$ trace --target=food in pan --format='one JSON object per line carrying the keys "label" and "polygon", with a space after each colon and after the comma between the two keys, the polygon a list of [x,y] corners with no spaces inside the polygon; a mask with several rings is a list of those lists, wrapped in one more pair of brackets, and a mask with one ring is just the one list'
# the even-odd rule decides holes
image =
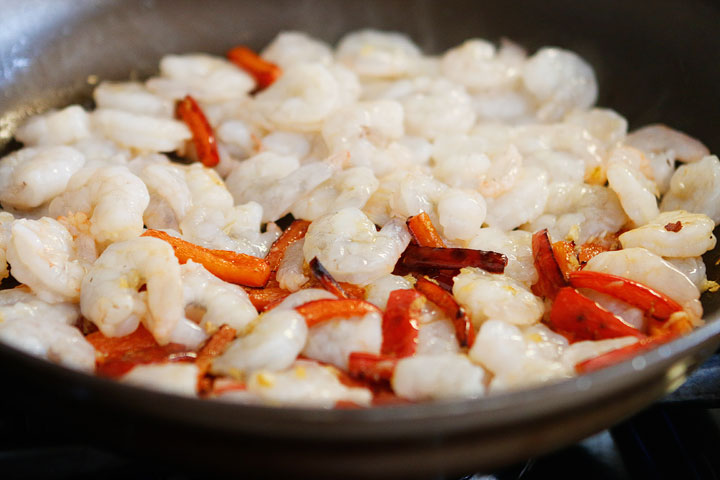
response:
{"label": "food in pan", "polygon": [[592,68],[576,54],[559,48],[542,48],[530,56],[517,44],[472,39],[438,56],[426,56],[403,34],[367,30],[346,34],[335,48],[299,32],[282,32],[259,55],[243,45],[230,50],[225,58],[202,54],[168,55],[161,60],[158,75],[143,82],[101,82],[94,91],[94,110],[75,105],[32,117],[17,129],[16,138],[24,146],[0,159],[0,248],[4,278],[11,276],[21,285],[0,291],[0,341],[67,367],[167,392],[252,404],[323,407],[349,407],[481,396],[554,382],[611,365],[682,335],[702,324],[701,292],[718,286],[707,279],[701,255],[715,246],[714,227],[720,219],[720,162],[701,142],[661,124],[628,132],[627,120],[612,110],[594,107],[598,89]]}

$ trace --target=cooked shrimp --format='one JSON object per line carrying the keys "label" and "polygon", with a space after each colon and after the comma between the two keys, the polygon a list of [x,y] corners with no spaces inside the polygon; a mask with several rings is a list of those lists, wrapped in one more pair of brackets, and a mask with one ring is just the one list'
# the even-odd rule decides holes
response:
{"label": "cooked shrimp", "polygon": [[661,211],[678,210],[684,210],[696,213],[702,213],[710,217],[716,224],[720,224],[720,161],[717,156],[707,156],[699,161],[679,167],[673,175],[671,179],[669,192],[664,196],[660,206]]}
{"label": "cooked shrimp", "polygon": [[494,227],[487,227],[479,230],[469,244],[467,248],[498,252],[504,254],[508,259],[508,263],[505,269],[504,274],[521,283],[528,288],[537,281],[537,274],[533,262],[533,257],[531,244],[532,234],[528,232],[517,230],[506,232]]}
{"label": "cooked shrimp", "polygon": [[442,230],[444,237],[452,241],[465,242],[473,238],[481,228],[486,218],[487,208],[485,200],[481,194],[471,190],[449,189],[439,200],[437,206],[438,223]]}
{"label": "cooked shrimp", "polygon": [[49,303],[40,299],[26,286],[21,286],[10,289],[0,290],[0,325],[4,322],[12,320],[35,319],[44,322],[54,322],[69,325],[74,325],[80,315],[79,308],[77,305],[69,302],[53,303]]}
{"label": "cooked shrimp", "polygon": [[316,257],[336,280],[364,285],[392,272],[398,259],[409,243],[411,237],[403,221],[395,220],[389,221],[379,232],[363,212],[354,208],[347,208],[318,219],[311,224],[305,238],[304,251],[306,262]]}
{"label": "cooked shrimp", "polygon": [[397,364],[392,379],[392,387],[396,394],[404,398],[411,400],[448,399],[453,398],[475,398],[485,395],[485,371],[479,366],[473,364],[465,355],[453,354],[444,354],[440,355],[418,355],[401,359]]}
{"label": "cooked shrimp", "polygon": [[[437,179],[453,187],[460,188],[477,188],[480,181],[485,179],[485,175],[491,167],[491,160],[487,153],[489,143],[480,135],[448,134],[437,137],[433,145],[432,157],[434,161],[433,174]],[[514,172],[517,177],[517,170],[522,159],[520,157],[520,162],[515,161],[515,169],[511,167],[507,173],[511,177]],[[503,159],[503,167],[505,159],[513,162],[514,158]]]}
{"label": "cooked shrimp", "polygon": [[221,325],[226,324],[233,328],[240,335],[244,334],[249,328],[250,324],[258,316],[257,311],[250,301],[246,292],[239,286],[225,282],[208,272],[203,266],[192,261],[189,261],[181,267],[184,303],[186,313],[195,321],[209,334],[214,333]]}
{"label": "cooked shrimp", "polygon": [[473,268],[464,268],[454,280],[453,293],[457,301],[468,310],[476,329],[487,320],[499,320],[518,325],[529,325],[538,322],[543,315],[544,307],[542,300],[534,295],[523,285],[507,276],[488,273],[481,269]]}
{"label": "cooked shrimp", "polygon": [[236,376],[262,369],[273,371],[280,371],[289,367],[296,359],[305,345],[308,334],[308,328],[304,318],[293,309],[276,308],[260,315],[249,333],[233,341],[225,352],[214,360],[211,369],[212,373]]}
{"label": "cooked shrimp", "polygon": [[273,221],[278,219],[288,212],[294,202],[300,199],[305,192],[313,189],[332,176],[336,168],[329,162],[316,162],[300,166],[297,157],[281,156],[271,152],[264,152],[244,161],[232,171],[226,180],[226,185],[238,204],[250,201],[258,202],[263,208],[263,221]]}
{"label": "cooked shrimp", "polygon": [[[168,342],[172,332],[183,317],[183,295],[180,266],[172,248],[167,242],[151,237],[140,237],[110,245],[92,266],[82,282],[80,304],[83,315],[94,323],[104,335],[112,337],[123,336],[133,332],[142,321],[161,346]],[[146,291],[138,291],[142,285],[146,285]]]}
{"label": "cooked shrimp", "polygon": [[620,163],[611,163],[607,169],[608,186],[616,193],[625,212],[632,222],[637,226],[645,225],[660,214],[655,194],[657,187],[638,170],[628,165]]}
{"label": "cooked shrimp", "polygon": [[379,188],[379,182],[369,167],[354,167],[335,174],[295,202],[292,206],[291,212],[294,217],[309,220],[313,220],[341,209],[351,207],[362,209],[370,197]]}
{"label": "cooked shrimp", "polygon": [[11,237],[11,226],[14,219],[13,215],[7,212],[0,212],[0,280],[6,279],[9,275],[7,256],[7,249],[9,245]]}
{"label": "cooked shrimp", "polygon": [[287,248],[278,268],[276,276],[280,287],[292,292],[299,290],[310,278],[305,275],[304,268],[305,263],[303,249],[304,243],[304,239],[300,239],[290,244]]}
{"label": "cooked shrimp", "polygon": [[662,257],[697,257],[716,246],[716,239],[713,234],[714,222],[704,214],[693,214],[681,210],[661,213],[646,224],[640,227],[621,234],[619,238],[623,248],[642,247]]}
{"label": "cooked shrimp", "polygon": [[[43,358],[69,368],[90,373],[94,371],[95,365],[95,350],[78,329],[63,322],[54,320],[52,306],[48,305],[44,310],[47,310],[42,316],[16,317],[0,321],[0,342],[4,343],[32,355]],[[0,306],[0,313],[5,313],[5,308]],[[32,313],[38,313],[37,309]]]}
{"label": "cooked shrimp", "polygon": [[332,50],[329,45],[302,32],[296,31],[285,31],[278,34],[268,46],[261,52],[261,56],[265,59],[276,64],[285,69],[297,64],[306,63],[317,63],[328,65],[333,61],[333,55]]}
{"label": "cooked shrimp", "polygon": [[83,108],[77,105],[73,105],[58,111],[50,111],[41,115],[33,116],[16,130],[15,137],[27,147],[34,146],[71,144],[91,136],[90,116]]}
{"label": "cooked shrimp", "polygon": [[661,153],[671,151],[675,159],[685,162],[696,162],[711,154],[706,146],[699,141],[679,131],[670,128],[661,124],[656,124],[643,127],[629,134],[626,140],[627,144],[649,153]]}
{"label": "cooked shrimp", "polygon": [[506,230],[511,230],[525,223],[533,221],[542,214],[548,201],[549,193],[547,173],[535,167],[522,168],[517,181],[512,189],[494,198],[487,198],[487,215],[485,221],[488,225]]}
{"label": "cooked shrimp", "polygon": [[66,301],[77,302],[80,297],[80,286],[89,265],[78,257],[72,237],[66,228],[56,220],[46,217],[39,220],[17,219],[10,226],[11,235],[7,249],[7,260],[11,267],[14,278],[30,287],[43,301],[58,302]]}
{"label": "cooked shrimp", "polygon": [[495,47],[490,42],[480,39],[471,39],[456,47],[445,52],[441,61],[441,68],[444,75],[455,82],[463,85],[469,89],[476,90],[497,89],[511,87],[519,78],[520,71],[515,65],[506,63],[497,54]]}
{"label": "cooked shrimp", "polygon": [[65,191],[69,180],[85,163],[85,158],[81,153],[73,148],[65,146],[52,146],[48,147],[38,147],[24,148],[4,157],[0,162],[0,202],[20,210],[28,210],[39,206]]}
{"label": "cooked shrimp", "polygon": [[376,279],[365,287],[366,293],[366,300],[384,310],[387,304],[388,298],[392,291],[400,289],[412,289],[413,285],[407,278],[395,275],[389,274]]}
{"label": "cooked shrimp", "polygon": [[197,388],[198,369],[196,365],[192,363],[166,363],[162,364],[137,365],[119,380],[124,383],[166,393],[187,396],[196,396]]}
{"label": "cooked shrimp", "polygon": [[185,55],[167,55],[160,61],[160,69],[161,77],[150,78],[146,83],[147,88],[156,94],[165,96],[173,100],[182,98],[189,94],[201,102],[219,102],[245,98],[248,93],[255,87],[255,83],[251,76],[225,59],[203,54],[189,54]]}
{"label": "cooked shrimp", "polygon": [[456,331],[452,322],[443,315],[430,321],[420,321],[417,343],[416,355],[437,355],[459,353],[460,349],[457,339]]}
{"label": "cooked shrimp", "polygon": [[596,341],[584,341],[576,342],[566,348],[563,354],[562,360],[569,369],[574,369],[575,365],[583,361],[626,346],[634,344],[639,340],[635,337],[622,337]]}
{"label": "cooked shrimp", "polygon": [[574,53],[563,49],[546,47],[541,49],[529,58],[522,73],[522,79],[525,87],[542,105],[537,115],[542,120],[556,120],[562,118],[566,112],[576,108],[587,109],[595,103],[598,91],[596,80],[593,70],[585,61]]}
{"label": "cooked shrimp", "polygon": [[143,228],[143,214],[149,202],[149,196],[146,185],[125,167],[114,167],[86,168],[79,171],[69,180],[67,189],[64,194],[58,196],[50,203],[49,212],[53,216],[69,215],[76,212],[83,212],[90,217],[90,231],[98,243],[103,245],[115,241],[121,241],[141,235]]}
{"label": "cooked shrimp", "polygon": [[567,347],[567,339],[554,333],[542,325],[534,326],[524,331],[514,325],[493,318],[483,324],[469,353],[470,360],[482,365],[494,374],[489,387],[491,392],[516,389],[523,386],[539,384],[572,376],[572,370],[560,363],[562,353]]}
{"label": "cooked shrimp", "polygon": [[602,108],[593,108],[587,111],[579,110],[574,110],[568,114],[564,120],[567,122],[581,126],[589,132],[592,137],[601,141],[606,148],[611,148],[617,145],[625,139],[627,135],[628,124],[626,119],[613,110]]}
{"label": "cooked shrimp", "polygon": [[143,215],[145,225],[149,228],[156,229],[168,229],[179,230],[179,223],[185,216],[192,205],[192,197],[185,178],[184,172],[176,166],[169,163],[164,164],[154,163],[144,167],[139,173],[139,177],[146,185],[149,195],[149,203]]}
{"label": "cooked shrimp", "polygon": [[262,113],[274,124],[279,128],[297,131],[310,131],[317,130],[328,115],[341,105],[341,95],[337,79],[328,68],[320,64],[300,64],[287,68],[281,77],[269,87],[255,97],[255,107]]}
{"label": "cooked shrimp", "polygon": [[408,73],[416,62],[420,59],[421,53],[417,46],[405,35],[398,33],[381,32],[372,30],[362,30],[346,34],[339,42],[336,53],[336,60],[364,77],[391,78],[402,76]]}
{"label": "cooked shrimp", "polygon": [[681,272],[686,275],[701,292],[707,289],[706,267],[702,257],[686,257],[684,258],[665,258],[665,260]]}
{"label": "cooked shrimp", "polygon": [[191,140],[191,132],[184,123],[173,119],[168,119],[111,109],[97,109],[92,114],[92,119],[99,132],[122,147],[151,152],[170,152],[183,149],[186,141]]}
{"label": "cooked shrimp", "polygon": [[338,378],[339,372],[332,367],[321,365],[315,362],[303,360],[298,360],[282,371],[274,371],[260,370],[249,376],[247,388],[250,392],[259,396],[264,403],[275,405],[288,405],[321,408],[333,408],[337,402],[344,401],[361,406],[369,406],[372,399],[372,393],[366,388],[345,386]]}
{"label": "cooked shrimp", "polygon": [[622,250],[603,252],[590,259],[584,269],[591,271],[598,271],[630,279],[643,284],[660,292],[679,303],[694,320],[700,319],[702,315],[702,307],[699,300],[700,292],[688,277],[660,257],[643,248],[626,248]]}
{"label": "cooked shrimp", "polygon": [[93,98],[97,108],[121,110],[143,115],[148,115],[166,118],[172,118],[174,113],[174,106],[171,100],[152,93],[142,84],[135,82],[110,82],[104,81],[99,84],[93,92]]}
{"label": "cooked shrimp", "polygon": [[399,99],[405,109],[405,126],[408,134],[433,139],[443,134],[460,133],[467,133],[475,123],[476,118],[471,99],[463,87],[441,78],[419,77],[413,80],[414,88],[411,94]]}

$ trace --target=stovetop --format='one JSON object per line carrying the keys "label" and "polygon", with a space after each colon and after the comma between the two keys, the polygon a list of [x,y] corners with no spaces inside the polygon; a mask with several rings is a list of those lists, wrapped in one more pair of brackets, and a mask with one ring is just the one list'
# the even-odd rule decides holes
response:
{"label": "stovetop", "polygon": [[[597,480],[618,479],[720,479],[720,354],[716,354],[690,377],[679,390],[642,412],[616,426],[556,452],[513,465],[496,472],[468,474],[462,480],[569,479]],[[57,414],[49,404],[41,411],[25,411],[22,397],[2,392],[0,396],[0,479],[110,479],[189,480],[219,478],[202,471],[179,469],[160,460],[139,459],[91,445],[77,432],[72,419]],[[237,478],[247,478],[239,464]]]}

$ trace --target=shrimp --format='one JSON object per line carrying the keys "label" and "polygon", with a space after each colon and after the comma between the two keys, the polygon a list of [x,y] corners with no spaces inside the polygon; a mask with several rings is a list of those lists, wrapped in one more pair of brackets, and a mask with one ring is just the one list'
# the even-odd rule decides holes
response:
{"label": "shrimp", "polygon": [[608,186],[616,193],[625,212],[632,222],[637,226],[645,225],[660,214],[655,193],[658,188],[639,171],[628,165],[620,163],[611,163],[607,169]]}
{"label": "shrimp", "polygon": [[507,63],[497,56],[496,48],[490,42],[480,39],[469,39],[459,46],[446,51],[441,60],[441,70],[444,76],[455,82],[463,85],[472,91],[479,91],[491,89],[512,88],[519,78],[520,71],[515,65]]}
{"label": "shrimp", "polygon": [[592,67],[576,54],[569,51],[557,48],[542,48],[526,61],[522,74],[522,80],[525,87],[536,99],[542,105],[537,115],[540,120],[557,120],[561,118],[568,112],[574,109],[586,110],[594,104],[597,98],[598,89],[596,80]]}
{"label": "shrimp", "polygon": [[149,203],[143,214],[144,223],[148,228],[157,229],[168,229],[179,230],[179,223],[185,216],[192,205],[192,197],[183,172],[176,166],[169,163],[153,163],[146,166],[140,171],[138,176],[146,185],[149,195]]}
{"label": "shrimp", "polygon": [[288,405],[321,408],[331,408],[341,401],[350,402],[359,406],[371,406],[372,394],[368,389],[359,387],[348,387],[340,381],[338,371],[332,367],[305,360],[298,360],[282,371],[273,371],[263,370],[257,371],[250,375],[247,386],[249,392],[256,395],[265,403],[272,405]]}
{"label": "shrimp", "polygon": [[452,241],[465,242],[473,238],[481,228],[486,217],[487,209],[485,199],[479,193],[469,190],[449,189],[440,199],[437,204],[438,221],[443,233],[444,237]]}
{"label": "shrimp", "polygon": [[389,296],[392,291],[400,289],[413,289],[413,284],[407,278],[395,275],[389,274],[376,279],[365,287],[366,295],[366,300],[383,310],[386,308]]}
{"label": "shrimp", "polygon": [[494,227],[487,227],[479,230],[469,243],[468,248],[502,253],[508,258],[508,262],[503,273],[528,288],[537,281],[537,272],[534,267],[531,243],[532,233],[519,230],[506,232]]}
{"label": "shrimp", "polygon": [[373,30],[360,30],[346,35],[340,40],[336,52],[336,60],[340,63],[351,69],[361,76],[375,78],[394,78],[406,75],[420,59],[421,53],[417,46],[405,35],[398,33],[381,32]]}
{"label": "shrimp", "polygon": [[160,62],[160,69],[161,77],[150,78],[146,83],[146,87],[155,94],[164,96],[172,100],[177,100],[189,95],[201,102],[216,103],[240,99],[244,99],[255,86],[255,82],[250,75],[223,58],[202,54],[189,54],[185,55],[166,55]]}
{"label": "shrimp", "polygon": [[81,211],[90,217],[90,232],[99,244],[106,245],[111,242],[126,240],[140,235],[143,230],[143,214],[149,203],[149,195],[145,184],[125,167],[115,166],[114,167],[84,168],[77,172],[70,180],[66,192],[53,199],[49,206],[50,215],[56,217]]}
{"label": "shrimp", "polygon": [[278,268],[276,276],[280,287],[289,291],[294,292],[300,289],[310,278],[305,275],[304,268],[304,252],[303,254],[304,239],[300,239],[290,244],[287,248]]}
{"label": "shrimp", "polygon": [[302,352],[305,357],[334,365],[344,370],[348,369],[348,359],[351,352],[365,352],[379,354],[383,338],[382,331],[382,318],[379,312],[371,312],[359,317],[341,318],[327,320],[311,327],[308,333],[307,341]]}
{"label": "shrimp", "polygon": [[24,148],[4,157],[0,162],[0,202],[20,210],[29,210],[44,204],[56,196],[64,192],[70,179],[85,163],[85,158],[81,153],[73,148],[65,146],[50,146]]}
{"label": "shrimp", "polygon": [[568,344],[565,338],[551,331],[543,325],[536,325],[524,330],[515,325],[495,319],[484,322],[478,333],[475,342],[468,354],[471,360],[487,368],[494,376],[488,388],[492,392],[510,390],[533,384],[540,384],[572,376],[572,369],[566,367],[561,361],[562,355]]}
{"label": "shrimp", "polygon": [[[153,335],[157,342],[162,345],[168,342],[173,331],[183,317],[183,291],[180,265],[169,243],[150,237],[140,237],[110,245],[91,267],[82,281],[80,304],[82,314],[96,325],[105,336],[114,337],[123,336],[134,332],[141,321]],[[146,285],[146,291],[138,291],[142,285]]]}
{"label": "shrimp", "polygon": [[665,260],[688,277],[698,289],[702,292],[708,288],[708,284],[706,274],[706,267],[702,257],[685,257],[683,258],[665,258]]}
{"label": "shrimp", "polygon": [[662,257],[698,257],[716,246],[716,239],[713,234],[714,222],[704,214],[695,214],[681,211],[675,211],[663,212],[646,224],[638,228],[626,232],[618,236],[623,248],[642,247]]}
{"label": "shrimp", "polygon": [[90,115],[81,107],[76,104],[60,110],[52,110],[41,115],[33,116],[16,130],[15,138],[27,147],[36,146],[71,144],[91,136]]}
{"label": "shrimp", "polygon": [[126,148],[151,152],[170,152],[184,149],[185,142],[192,138],[191,132],[185,124],[176,120],[156,117],[112,109],[96,109],[91,115],[95,126],[100,133],[120,146]]}
{"label": "shrimp", "polygon": [[0,325],[4,322],[17,320],[21,321],[25,319],[34,319],[44,322],[54,322],[72,326],[78,319],[80,314],[78,305],[69,302],[53,303],[49,303],[42,300],[36,295],[26,286],[21,286],[10,289],[0,290]]}
{"label": "shrimp", "polygon": [[[452,322],[445,316],[436,311],[428,315],[421,316],[419,324],[419,329],[417,341],[417,355],[438,355],[459,353],[460,349],[455,328]],[[427,320],[429,316],[431,320]]]}
{"label": "shrimp", "polygon": [[310,220],[314,220],[325,215],[332,213],[340,209],[352,207],[360,209],[364,207],[370,197],[379,188],[379,183],[372,170],[366,167],[354,167],[343,171],[333,176],[299,199],[292,205],[291,212],[294,217]]}
{"label": "shrimp", "polygon": [[97,108],[120,110],[143,115],[147,115],[165,118],[172,118],[174,114],[174,105],[172,100],[151,93],[145,86],[140,83],[134,82],[112,82],[104,81],[99,84],[93,92],[93,98]]}
{"label": "shrimp", "polygon": [[470,314],[475,328],[479,327],[483,322],[491,320],[499,320],[518,325],[530,325],[538,322],[543,315],[544,307],[542,300],[531,293],[529,289],[522,284],[504,275],[490,274],[481,269],[473,268],[465,268],[454,278],[453,293],[458,303],[465,307]]}
{"label": "shrimp", "polygon": [[38,220],[17,219],[10,226],[10,238],[7,249],[7,260],[11,267],[14,278],[30,287],[40,299],[49,302],[60,302],[64,301],[77,302],[80,296],[81,283],[89,265],[80,259],[74,245],[73,238],[65,227],[56,220],[45,217]]}
{"label": "shrimp", "polygon": [[336,280],[365,285],[387,274],[391,273],[400,256],[410,242],[410,234],[402,221],[396,219],[389,222],[379,231],[363,212],[355,208],[347,208],[316,220],[310,226],[305,237],[304,252],[306,261],[317,258]]}
{"label": "shrimp", "polygon": [[13,215],[7,212],[0,212],[0,280],[6,279],[9,275],[7,256],[7,249],[9,245],[11,237],[11,226],[14,219]]}
{"label": "shrimp", "polygon": [[485,221],[488,225],[506,230],[511,230],[527,222],[531,222],[541,215],[545,209],[549,197],[548,176],[544,171],[535,167],[529,167],[521,169],[519,177],[512,190],[508,191],[497,197],[486,199],[487,205],[487,215]]}
{"label": "shrimp", "polygon": [[472,103],[472,99],[462,86],[441,78],[419,77],[413,80],[414,87],[412,93],[399,99],[405,110],[405,127],[408,134],[423,137],[429,139],[434,139],[443,134],[460,133],[466,133],[473,127],[476,118]]}
{"label": "shrimp", "polygon": [[626,140],[627,144],[648,153],[658,154],[672,151],[673,158],[684,162],[695,162],[699,161],[710,154],[708,148],[699,141],[679,131],[670,128],[661,124],[655,124],[646,126],[629,134]]}
{"label": "shrimp", "polygon": [[275,125],[281,129],[297,131],[311,131],[318,130],[324,121],[341,103],[341,94],[337,79],[328,68],[319,64],[300,64],[288,68],[278,80],[255,97],[255,107]]}
{"label": "shrimp", "polygon": [[465,355],[455,354],[443,354],[439,355],[419,355],[403,358],[399,360],[393,374],[391,383],[394,391],[399,396],[414,401],[434,399],[469,398],[476,398],[485,395],[485,372],[482,367],[473,364]]}
{"label": "shrimp", "polygon": [[628,220],[615,193],[608,188],[595,185],[577,184],[562,184],[554,184],[545,207],[544,214],[523,226],[523,230],[534,232],[547,228],[552,238],[557,241],[566,239],[573,240],[580,245],[596,238],[601,238],[607,234],[617,232]]}
{"label": "shrimp", "polygon": [[271,152],[265,152],[252,157],[238,165],[230,174],[226,180],[227,189],[231,192],[237,203],[244,203],[252,200],[258,202],[263,208],[263,221],[273,221],[278,219],[288,212],[294,202],[301,198],[304,193],[316,187],[326,180],[330,178],[336,168],[328,162],[316,162],[300,166],[297,158],[288,156],[281,156]]}
{"label": "shrimp", "polygon": [[602,355],[608,352],[634,344],[639,340],[635,337],[622,337],[595,341],[591,340],[576,342],[566,348],[561,359],[568,369],[574,369],[577,364],[589,359]]}
{"label": "shrimp", "polygon": [[593,138],[600,140],[606,148],[612,148],[624,141],[627,135],[628,124],[626,119],[613,110],[601,108],[593,108],[585,111],[581,110],[574,110],[565,117],[564,121],[577,125],[588,131]]}
{"label": "shrimp", "polygon": [[437,137],[433,145],[432,156],[434,161],[433,174],[437,179],[455,188],[477,188],[479,182],[485,175],[491,167],[491,159],[487,153],[488,143],[482,136],[461,134],[445,134]]}
{"label": "shrimp", "polygon": [[197,396],[197,390],[199,369],[194,363],[165,363],[160,364],[138,365],[121,377],[120,381],[123,383],[165,393],[187,396]]}
{"label": "shrimp", "polygon": [[679,167],[673,175],[671,179],[669,192],[664,196],[660,206],[660,211],[683,210],[696,213],[703,213],[712,219],[716,224],[720,224],[720,161],[717,156],[705,156],[702,160]]}
{"label": "shrimp", "polygon": [[277,307],[260,315],[249,333],[233,341],[225,352],[212,362],[211,373],[236,376],[249,373],[261,369],[273,371],[281,371],[293,364],[305,345],[308,335],[308,328],[304,318],[299,313],[292,309]]}
{"label": "shrimp", "polygon": [[285,69],[297,64],[308,63],[319,63],[325,65],[331,64],[333,60],[333,55],[331,47],[325,43],[310,36],[305,33],[296,31],[285,31],[278,34],[268,46],[261,52],[261,56],[265,59],[276,64]]}
{"label": "shrimp", "polygon": [[248,331],[252,322],[258,315],[257,311],[250,301],[246,292],[239,286],[225,282],[208,272],[203,266],[192,261],[189,261],[180,267],[182,277],[183,295],[186,315],[198,323],[208,334],[214,333],[221,325],[226,324],[235,329],[241,336]]}
{"label": "shrimp", "polygon": [[702,307],[699,300],[700,292],[688,277],[657,255],[643,248],[626,248],[622,250],[603,252],[591,258],[585,266],[585,270],[602,272],[626,278],[643,284],[664,294],[681,305],[693,321],[698,321],[702,316]]}
{"label": "shrimp", "polygon": [[[31,355],[36,356],[75,370],[91,373],[95,370],[95,350],[78,329],[65,323],[52,320],[54,313],[49,305],[42,318],[33,316],[29,317],[6,319],[0,322],[0,342],[4,343]],[[5,313],[5,308],[0,306],[0,313]]]}

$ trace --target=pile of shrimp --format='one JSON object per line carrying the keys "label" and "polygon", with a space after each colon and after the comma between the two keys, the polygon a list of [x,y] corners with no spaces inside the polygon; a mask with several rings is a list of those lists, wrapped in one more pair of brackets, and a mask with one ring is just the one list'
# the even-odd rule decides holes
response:
{"label": "pile of shrimp", "polygon": [[203,54],[168,55],[160,61],[159,74],[143,82],[102,82],[94,89],[92,111],[76,105],[31,117],[15,131],[22,147],[0,159],[0,276],[20,285],[0,291],[0,341],[63,366],[170,393],[249,404],[331,408],[476,397],[555,382],[611,365],[676,338],[702,324],[701,293],[719,286],[706,278],[702,255],[716,245],[713,229],[720,220],[720,162],[699,140],[660,124],[629,132],[627,121],[615,111],[594,107],[598,89],[592,68],[573,51],[545,47],[530,55],[517,44],[472,39],[437,56],[427,56],[404,34],[365,30],[346,34],[334,48],[301,32],[282,32],[260,53],[239,45],[222,57]]}

